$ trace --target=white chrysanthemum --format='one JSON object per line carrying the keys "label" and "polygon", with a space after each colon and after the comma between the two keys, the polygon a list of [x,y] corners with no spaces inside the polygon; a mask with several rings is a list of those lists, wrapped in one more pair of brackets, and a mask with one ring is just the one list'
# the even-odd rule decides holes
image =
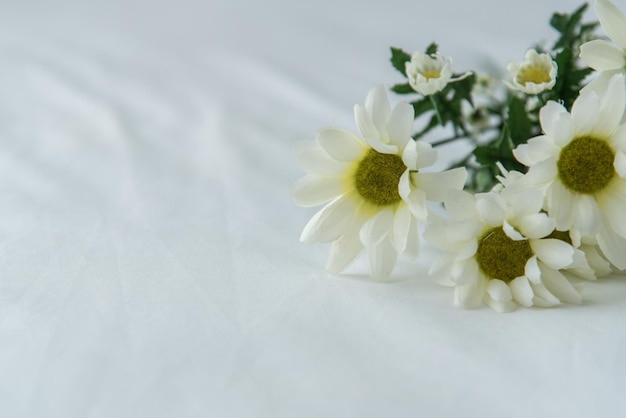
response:
{"label": "white chrysanthemum", "polygon": [[623,75],[614,75],[604,95],[599,96],[592,90],[582,92],[573,105],[571,114],[557,102],[549,102],[540,110],[540,121],[544,135],[530,139],[527,144],[518,146],[514,151],[515,158],[530,168],[521,183],[528,189],[537,188],[543,190],[546,196],[545,208],[555,220],[557,229],[563,231],[575,229],[585,236],[594,236],[608,260],[622,270],[626,267],[626,223],[623,218],[626,213],[626,125],[619,125],[624,113],[626,96]]}
{"label": "white chrysanthemum", "polygon": [[446,189],[462,189],[466,175],[465,168],[436,173],[425,173],[420,170],[435,163],[437,155],[430,145],[411,140],[414,115],[412,106],[401,102],[392,110],[383,86],[377,86],[368,93],[364,106],[355,105],[355,119],[363,139],[343,129],[331,127],[318,130],[317,140],[299,144],[297,151],[299,162],[309,174],[297,182],[294,188],[294,198],[300,206],[314,206],[331,201],[311,219],[302,232],[302,242],[333,242],[327,268],[333,274],[343,270],[366,248],[368,252],[371,274],[378,278],[388,277],[395,264],[399,252],[417,257],[418,241],[417,221],[426,220],[428,213],[426,200],[441,201]]}
{"label": "white chrysanthemum", "polygon": [[511,81],[505,81],[505,84],[511,88],[524,92],[524,93],[534,95],[553,88],[556,82],[558,68],[556,63],[549,54],[543,53],[538,53],[533,49],[529,49],[525,55],[525,61],[520,64],[516,62],[509,63],[507,67],[512,77]]}
{"label": "white chrysanthemum", "polygon": [[543,196],[538,190],[525,193],[509,193],[504,190],[500,193],[491,192],[473,195],[458,191],[449,192],[444,205],[453,220],[429,224],[424,235],[425,239],[435,247],[447,252],[432,264],[429,274],[440,282],[455,287],[454,301],[457,306],[472,308],[484,303],[501,312],[513,310],[517,304],[524,306],[552,307],[561,303],[581,303],[580,291],[570,283],[562,269],[585,266],[584,257],[567,242],[549,237],[554,229],[554,221],[542,212]]}
{"label": "white chrysanthemum", "polygon": [[443,56],[438,53],[430,55],[418,51],[413,54],[410,61],[405,64],[405,71],[411,86],[416,92],[426,96],[434,94],[444,89],[448,83],[461,80],[472,74],[468,72],[457,78],[452,78],[452,58]]}
{"label": "white chrysanthemum", "polygon": [[[549,237],[562,240],[570,244],[576,248],[575,258],[577,259],[576,266],[566,271],[586,280],[594,280],[599,277],[605,276],[612,272],[610,263],[605,259],[595,241],[591,238],[582,236],[577,230],[563,231],[559,231],[555,230]],[[529,189],[524,184],[524,174],[517,171],[507,171],[501,163],[496,162],[501,174],[496,176],[499,182],[493,187],[492,191],[500,193],[506,188],[508,193],[518,192],[523,194]],[[587,264],[583,263],[586,258]]]}
{"label": "white chrysanthemum", "polygon": [[582,45],[580,49],[580,57],[590,67],[598,71],[608,71],[617,70],[621,72],[626,72],[626,18],[620,10],[610,0],[597,0],[595,6],[600,22],[605,32],[610,39],[614,41],[617,45],[601,39],[591,41]]}
{"label": "white chrysanthemum", "polygon": [[466,101],[461,101],[461,110],[463,117],[464,125],[471,138],[477,139],[483,131],[490,127],[491,120],[487,106],[479,105],[477,104],[473,105]]}

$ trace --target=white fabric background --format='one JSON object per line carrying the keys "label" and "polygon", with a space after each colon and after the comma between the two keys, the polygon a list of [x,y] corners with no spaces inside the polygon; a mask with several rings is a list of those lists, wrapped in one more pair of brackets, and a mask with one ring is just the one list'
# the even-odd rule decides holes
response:
{"label": "white fabric background", "polygon": [[[301,174],[291,150],[293,141],[313,137],[318,127],[335,124],[354,130],[352,109],[375,83],[393,84],[401,79],[388,63],[390,45],[416,51],[436,39],[443,53],[454,57],[456,70],[502,68],[508,60],[519,60],[534,41],[555,39],[546,22],[554,10],[572,11],[579,3],[567,0],[506,2],[498,0],[455,1],[391,0],[376,3],[353,0],[305,2],[234,0],[127,0],[80,2],[3,0],[0,4],[0,417],[496,417],[619,417],[626,413],[623,391],[626,384],[626,280],[615,276],[586,286],[584,305],[498,314],[487,308],[464,312],[451,306],[452,290],[430,283],[425,273],[435,253],[426,247],[417,266],[401,260],[390,283],[371,282],[363,259],[336,278],[323,272],[329,246],[299,244],[300,230],[315,210],[295,207],[289,189]],[[443,160],[452,159],[458,147],[443,149]]]}

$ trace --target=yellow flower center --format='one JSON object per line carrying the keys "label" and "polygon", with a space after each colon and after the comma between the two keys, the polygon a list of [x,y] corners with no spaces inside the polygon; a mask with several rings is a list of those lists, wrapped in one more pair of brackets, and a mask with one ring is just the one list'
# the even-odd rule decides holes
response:
{"label": "yellow flower center", "polygon": [[387,206],[398,202],[402,199],[399,194],[398,187],[400,178],[407,168],[400,157],[394,154],[386,154],[370,149],[366,155],[359,163],[355,175],[355,185],[357,190],[363,198],[366,201],[377,206]]}
{"label": "yellow flower center", "polygon": [[475,257],[480,268],[489,278],[502,280],[508,283],[514,279],[525,274],[525,266],[527,262],[533,255],[533,253],[528,240],[515,241],[507,236],[502,228],[497,227],[488,231],[480,240]]}
{"label": "yellow flower center", "polygon": [[537,65],[528,65],[521,68],[516,77],[519,84],[525,85],[528,83],[534,83],[536,84],[547,83],[551,81],[550,73],[550,69],[543,66]]}
{"label": "yellow flower center", "polygon": [[605,141],[589,136],[585,136],[573,140],[561,150],[557,165],[559,177],[565,186],[572,191],[585,194],[592,194],[605,188],[609,183],[616,173],[613,165],[615,156],[613,151]]}
{"label": "yellow flower center", "polygon": [[421,72],[421,74],[427,79],[441,78],[441,74],[440,70],[436,69],[427,69]]}

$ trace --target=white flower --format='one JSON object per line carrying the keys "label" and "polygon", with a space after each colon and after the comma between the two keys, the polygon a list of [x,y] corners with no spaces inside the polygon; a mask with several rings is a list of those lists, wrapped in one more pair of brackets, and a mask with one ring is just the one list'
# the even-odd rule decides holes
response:
{"label": "white flower", "polygon": [[[566,242],[576,248],[574,256],[575,264],[571,267],[566,269],[565,275],[572,274],[580,278],[587,280],[594,280],[598,277],[603,276],[608,274],[607,269],[611,270],[610,265],[602,256],[599,248],[588,239],[582,242],[581,235],[578,231],[573,230],[567,231],[561,231],[555,230],[547,237],[559,239]],[[500,193],[506,189],[508,193],[526,193],[529,189],[524,184],[524,174],[515,170],[509,171],[499,162],[496,162],[501,174],[496,176],[499,182],[492,189],[493,192]]]}
{"label": "white flower", "polygon": [[490,127],[491,119],[487,106],[477,105],[476,103],[473,107],[468,101],[461,101],[461,110],[463,117],[465,127],[468,132],[470,137],[477,140],[481,133]]}
{"label": "white flower", "polygon": [[576,250],[567,242],[549,237],[554,229],[554,221],[542,212],[543,196],[538,190],[523,193],[509,193],[505,189],[500,193],[484,193],[473,195],[459,191],[450,191],[445,200],[445,207],[453,220],[429,224],[423,237],[434,246],[447,252],[431,265],[429,274],[440,282],[455,287],[454,301],[457,306],[472,308],[484,303],[501,312],[513,310],[516,305],[526,306],[551,307],[563,302],[580,303],[582,299],[579,290],[569,282],[562,269],[583,266],[586,262],[576,255]]}
{"label": "white flower", "polygon": [[580,49],[580,57],[592,68],[599,71],[611,71],[616,70],[620,72],[626,72],[626,19],[621,11],[609,0],[597,0],[595,6],[600,22],[605,32],[611,40],[619,45],[615,45],[605,40],[600,39],[591,41],[582,45]]}
{"label": "white flower", "polygon": [[297,151],[299,162],[309,174],[296,183],[293,197],[301,206],[314,206],[331,201],[314,216],[305,227],[301,236],[302,242],[333,242],[327,268],[333,274],[343,270],[366,248],[369,255],[370,271],[375,278],[388,277],[400,252],[417,257],[418,239],[417,221],[425,221],[428,215],[426,200],[441,201],[447,189],[462,189],[467,174],[464,168],[437,173],[425,173],[420,170],[435,163],[438,155],[429,144],[413,141],[411,137],[414,116],[413,107],[406,103],[400,103],[392,110],[383,86],[377,86],[368,93],[364,106],[356,105],[354,110],[357,124],[363,139],[341,128],[330,127],[319,130],[316,140],[300,144]]}
{"label": "white flower", "polygon": [[543,53],[539,54],[533,49],[529,49],[525,55],[525,61],[520,64],[515,62],[509,63],[507,67],[512,76],[512,82],[505,81],[505,84],[511,88],[524,92],[524,93],[534,95],[553,88],[556,82],[557,72],[558,68],[556,62],[551,58],[549,54]]}
{"label": "white flower", "polygon": [[452,58],[443,56],[438,53],[430,55],[418,51],[413,54],[410,61],[405,64],[405,71],[411,86],[416,92],[426,96],[436,93],[444,89],[448,83],[461,80],[472,74],[468,72],[457,78],[452,78]]}
{"label": "white flower", "polygon": [[604,95],[599,96],[592,90],[582,92],[574,103],[571,114],[555,102],[548,102],[540,111],[540,122],[544,135],[530,139],[527,144],[518,146],[514,151],[515,157],[530,169],[517,186],[523,185],[526,189],[542,189],[546,195],[545,209],[556,222],[556,229],[563,231],[574,229],[584,236],[594,237],[608,260],[622,270],[626,267],[626,223],[623,218],[626,213],[626,125],[619,125],[624,113],[626,96],[623,75],[614,75]]}

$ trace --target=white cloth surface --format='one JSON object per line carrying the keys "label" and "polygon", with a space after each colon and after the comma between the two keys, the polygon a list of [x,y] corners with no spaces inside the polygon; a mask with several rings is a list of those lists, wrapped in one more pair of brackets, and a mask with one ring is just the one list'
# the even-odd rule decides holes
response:
{"label": "white cloth surface", "polygon": [[[386,2],[332,1],[304,2],[233,0],[122,0],[83,2],[5,0],[0,5],[0,417],[523,417],[621,417],[626,413],[626,327],[626,280],[617,276],[586,285],[583,305],[546,310],[522,309],[503,315],[486,308],[466,311],[452,307],[452,290],[432,283],[425,275],[435,253],[426,246],[417,266],[401,259],[389,283],[369,280],[363,258],[340,277],[324,272],[329,245],[300,245],[299,232],[316,209],[296,208],[289,194],[292,183],[302,175],[291,150],[295,140],[313,138],[317,128],[335,124],[355,131],[351,109],[375,83],[394,84],[402,78],[388,63],[390,45],[417,51],[436,39],[443,54],[454,56],[455,70],[503,68],[508,60],[521,60],[527,47],[538,41],[555,39],[547,23],[553,10],[572,11],[579,3],[565,0],[510,2],[496,0],[456,1],[391,0]],[[452,160],[459,147],[442,148],[443,159]]]}

